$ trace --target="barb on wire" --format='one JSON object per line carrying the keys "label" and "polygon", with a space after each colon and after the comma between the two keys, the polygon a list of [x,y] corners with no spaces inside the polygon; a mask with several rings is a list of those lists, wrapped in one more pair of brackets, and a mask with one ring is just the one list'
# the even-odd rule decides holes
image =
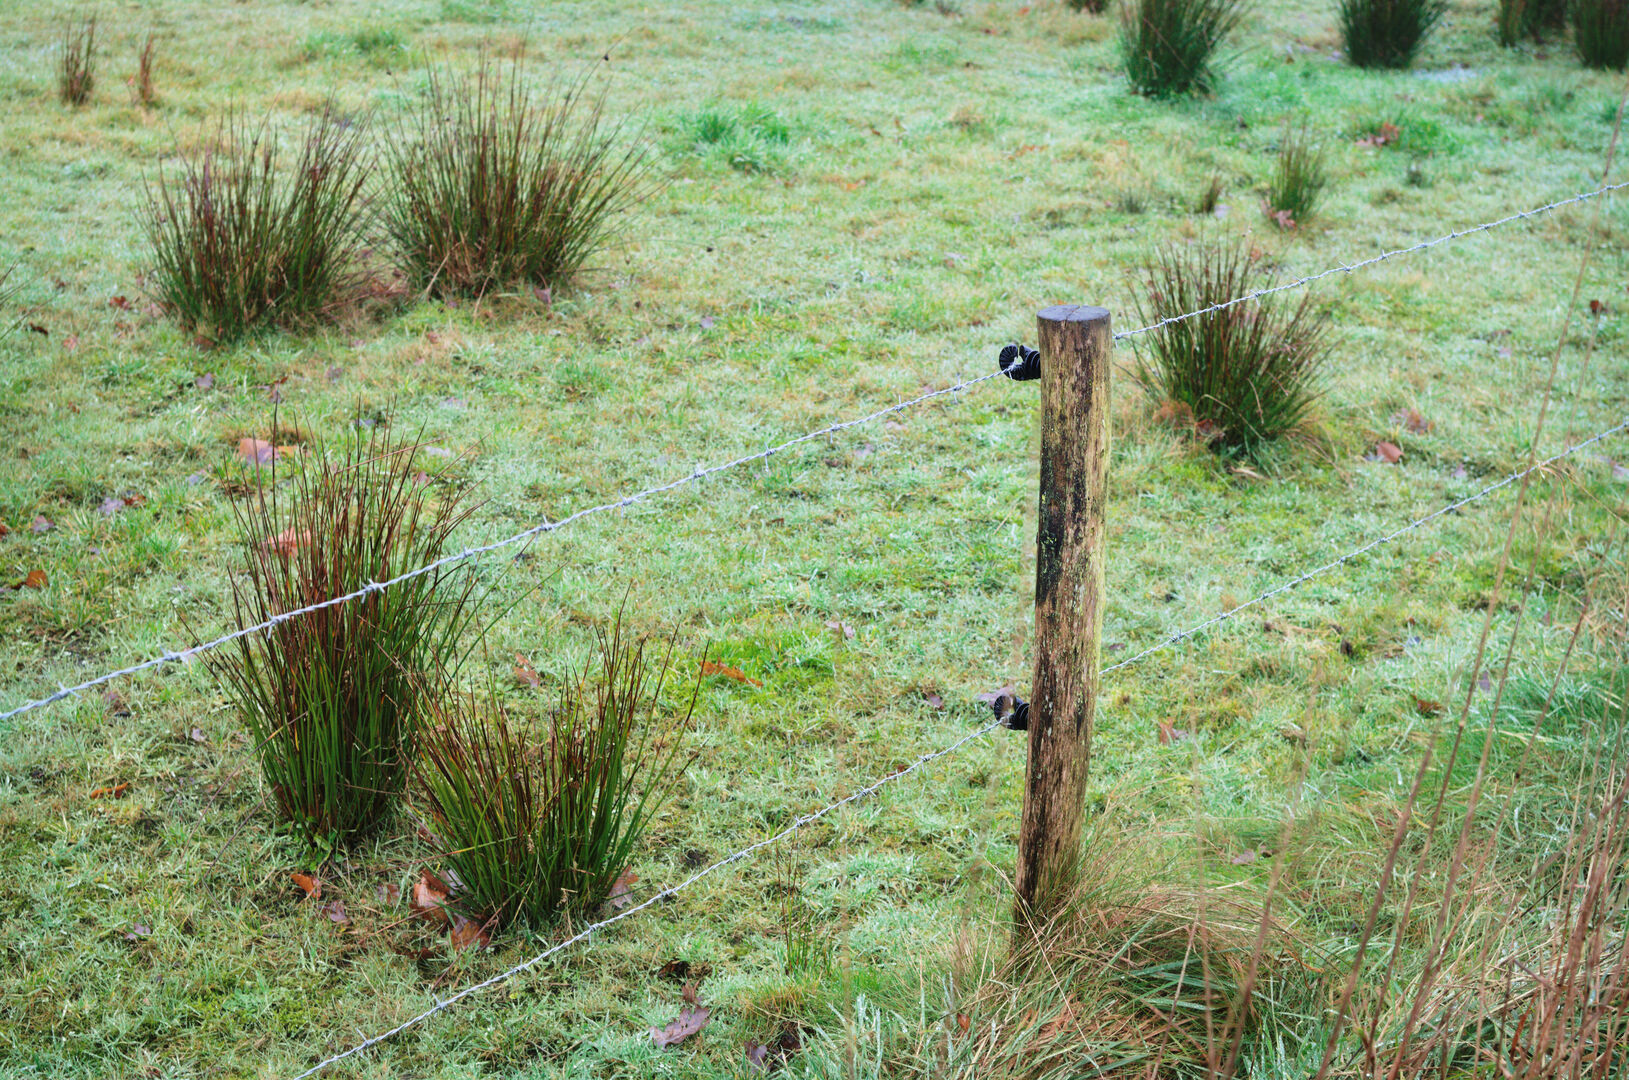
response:
{"label": "barb on wire", "polygon": [[1368,542],[1359,547],[1197,625],[1173,635],[1103,670],[1104,675],[1127,666],[1226,620],[1279,594],[1290,590],[1375,548],[1390,542],[1434,520],[1497,491],[1582,449],[1629,428],[1629,419],[1624,421],[1533,465],[1510,474],[1502,479],[1391,532]]}
{"label": "barb on wire", "polygon": [[[371,591],[389,587],[414,577],[561,529],[584,517],[627,506],[686,485],[710,475],[764,459],[796,445],[866,423],[946,394],[955,394],[1006,374],[1009,360],[1019,360],[1019,372],[1032,365],[1020,346],[1012,357],[1000,359],[1001,369],[905,400],[852,420],[835,423],[754,453],[712,466],[622,498],[582,509],[556,522],[543,521],[524,531],[486,545],[462,551],[384,581],[368,583],[361,589],[281,614],[182,651],[171,651],[130,666],[112,671],[0,713],[1,722],[121,678],[181,660],[248,635],[269,630],[283,621],[356,599]],[[1333,274],[1350,273],[1400,255],[1412,253],[1628,187],[1629,182],[1606,186],[1409,246],[1353,263],[1340,265],[1293,281],[1255,291],[1196,311],[1180,314],[1143,327],[1114,333],[1117,341],[1275,293],[1302,287]],[[1008,377],[1023,378],[1032,376],[1015,373]]]}
{"label": "barb on wire", "polygon": [[183,660],[253,634],[265,632],[286,621],[347,602],[449,566],[565,528],[583,518],[627,506],[695,482],[717,473],[771,457],[775,453],[853,427],[862,425],[944,395],[953,394],[1001,376],[999,370],[924,393],[851,420],[838,422],[790,439],[760,451],[708,467],[699,467],[683,477],[618,499],[583,508],[556,522],[544,521],[512,536],[455,553],[382,581],[371,581],[356,590],[275,615],[257,624],[235,630],[182,651],[171,650],[128,667],[111,671],[0,713],[0,722],[87,691],[116,679]]}
{"label": "barb on wire", "polygon": [[[327,1058],[293,1079],[306,1080],[331,1065],[387,1040],[433,1016],[465,998],[504,981],[589,938],[594,933],[673,896],[715,872],[781,840],[843,806],[861,800],[928,763],[956,752],[963,746],[1003,726],[1024,730],[1017,720],[1027,726],[1028,704],[1005,692],[992,705],[997,718],[936,751],[927,752],[908,765],[811,814],[799,817],[784,829],[720,859],[677,884],[660,891],[639,904],[594,924],[507,970],[461,990],[393,1028]],[[1472,502],[1481,499],[1584,448],[1629,428],[1628,419],[1584,441],[1508,476],[1411,523],[1364,544],[1338,558],[1306,572],[1216,616],[1168,638],[1103,670],[1103,675],[1122,669],[1326,572]]]}
{"label": "barb on wire", "polygon": [[990,732],[998,725],[993,722],[971,732],[939,750],[925,753],[909,764],[817,811],[797,818],[784,829],[718,860],[679,883],[657,892],[642,902],[595,923],[520,963],[481,982],[473,984],[446,999],[438,999],[434,1005],[393,1028],[323,1060],[293,1079],[306,1080],[329,1066],[352,1056],[430,1018],[466,997],[503,982],[586,939],[596,932],[670,898],[717,871],[779,841],[844,806],[868,797],[890,783],[937,759],[953,753],[964,745]]}
{"label": "barb on wire", "polygon": [[1629,181],[1609,185],[1465,229],[1452,231],[1441,236],[1406,247],[1390,250],[1376,256],[1349,264],[1343,264],[1288,282],[1258,290],[1190,312],[1175,315],[1146,326],[1113,334],[1116,341],[1156,330],[1168,325],[1225,309],[1278,292],[1304,287],[1323,278],[1338,274],[1349,274],[1400,255],[1415,253],[1454,240],[1486,231],[1511,222],[1532,217],[1629,187]]}

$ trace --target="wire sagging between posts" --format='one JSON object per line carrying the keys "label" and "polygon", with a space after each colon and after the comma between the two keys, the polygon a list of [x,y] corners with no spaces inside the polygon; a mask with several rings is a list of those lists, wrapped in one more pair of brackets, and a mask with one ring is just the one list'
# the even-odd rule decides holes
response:
{"label": "wire sagging between posts", "polygon": [[[678,894],[711,874],[785,838],[842,807],[862,799],[931,762],[947,756],[1005,724],[1005,718],[1000,716],[938,750],[923,753],[914,762],[819,810],[797,818],[786,828],[712,863],[676,885],[663,889],[639,904],[593,924],[524,961],[481,982],[473,984],[393,1028],[323,1060],[292,1079],[306,1080],[331,1065],[387,1040],[433,1016],[465,998],[504,981],[591,937],[594,933]],[[1274,596],[1279,595],[1456,510],[1481,499],[1629,427],[1628,419],[1585,440],[1379,537],[1194,626],[1173,635],[1103,670],[1104,675],[1128,666],[1232,618]]]}

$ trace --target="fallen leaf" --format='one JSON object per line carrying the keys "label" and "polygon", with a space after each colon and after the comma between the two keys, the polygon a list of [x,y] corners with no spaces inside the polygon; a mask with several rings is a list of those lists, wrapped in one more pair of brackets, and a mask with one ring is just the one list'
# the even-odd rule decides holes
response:
{"label": "fallen leaf", "polygon": [[626,907],[632,901],[631,886],[639,880],[638,875],[629,869],[625,869],[615,881],[609,894],[608,901],[612,907],[618,909]]}
{"label": "fallen leaf", "polygon": [[188,737],[191,742],[202,745],[208,742],[207,736],[203,730],[197,727],[194,727],[189,730]]}
{"label": "fallen leaf", "polygon": [[1439,715],[1444,711],[1443,705],[1437,701],[1416,697],[1414,699],[1415,710],[1422,716],[1428,717]]}
{"label": "fallen leaf", "polygon": [[1185,730],[1175,728],[1169,721],[1157,720],[1158,731],[1157,735],[1160,745],[1169,745],[1190,737],[1190,733]]}
{"label": "fallen leaf", "polygon": [[322,892],[321,882],[312,875],[302,872],[293,872],[290,879],[302,890],[305,898],[314,899],[320,899]]}
{"label": "fallen leaf", "polygon": [[1477,681],[1477,688],[1483,692],[1491,692],[1492,688],[1492,681],[1488,672],[1484,671],[1479,674]]}
{"label": "fallen leaf", "polygon": [[131,711],[122,696],[116,690],[110,689],[104,693],[103,698],[108,710],[109,715],[116,717],[127,717],[131,715]]}
{"label": "fallen leaf", "polygon": [[976,696],[979,701],[993,705],[1003,697],[1016,697],[1015,685],[1009,684],[996,690],[981,693]]}
{"label": "fallen leaf", "polygon": [[389,906],[399,905],[401,892],[399,883],[379,884],[376,890],[376,896],[380,903]]}
{"label": "fallen leaf", "polygon": [[121,295],[117,295],[110,298],[109,302],[110,306],[123,311],[131,311],[133,306],[126,296]]}
{"label": "fallen leaf", "polygon": [[2,522],[0,522],[0,537],[3,537],[7,535],[12,531],[9,526]]}
{"label": "fallen leaf", "polygon": [[516,665],[514,671],[515,677],[518,684],[531,687],[535,689],[540,687],[540,677],[527,658],[520,652],[515,653]]}
{"label": "fallen leaf", "polygon": [[460,915],[454,915],[450,931],[450,940],[455,952],[473,948],[484,948],[490,945],[490,934],[483,925]]}
{"label": "fallen leaf", "polygon": [[62,339],[62,346],[65,350],[70,351],[76,350],[79,344],[79,336],[71,333]]}
{"label": "fallen leaf", "polygon": [[1247,849],[1232,857],[1230,861],[1232,865],[1247,865],[1253,863],[1258,857],[1258,853],[1253,849]]}
{"label": "fallen leaf", "polygon": [[710,661],[703,660],[701,664],[701,674],[706,675],[718,674],[739,682],[745,683],[757,687],[763,687],[762,682],[747,675],[737,668]]}
{"label": "fallen leaf", "polygon": [[1409,408],[1395,414],[1391,418],[1391,424],[1403,427],[1410,432],[1416,434],[1426,434],[1434,428],[1434,422],[1425,418],[1417,409]]}
{"label": "fallen leaf", "polygon": [[124,796],[130,786],[129,782],[122,782],[111,786],[99,788],[92,791],[89,796],[93,799],[110,798],[116,799]]}
{"label": "fallen leaf", "polygon": [[699,987],[696,981],[692,980],[686,982],[683,987],[681,992],[683,1001],[687,1004],[692,1005],[699,1005]]}
{"label": "fallen leaf", "polygon": [[1266,480],[1265,476],[1257,471],[1245,465],[1233,465],[1230,471],[1234,474],[1257,480]]}
{"label": "fallen leaf", "polygon": [[756,1071],[767,1072],[769,1068],[767,1059],[770,1048],[765,1044],[747,1041],[744,1048],[747,1062],[750,1067]]}
{"label": "fallen leaf", "polygon": [[272,463],[278,455],[277,448],[270,442],[256,438],[244,437],[239,440],[237,451],[238,455],[248,464],[258,466]]}
{"label": "fallen leaf", "polygon": [[963,1013],[958,1013],[956,1017],[956,1023],[959,1032],[965,1034],[970,1030],[971,1022],[971,1017]]}
{"label": "fallen leaf", "polygon": [[208,390],[212,388],[216,379],[212,373],[205,373],[195,378],[194,383],[196,388],[202,390]]}
{"label": "fallen leaf", "polygon": [[151,931],[149,927],[143,924],[137,923],[131,926],[129,931],[124,934],[124,940],[132,942],[135,942],[150,935]]}
{"label": "fallen leaf", "polygon": [[1277,224],[1280,229],[1287,231],[1292,230],[1296,227],[1296,223],[1290,211],[1288,210],[1278,210],[1273,212],[1268,216]]}
{"label": "fallen leaf", "polygon": [[282,384],[287,380],[286,376],[265,386],[266,392],[266,398],[269,403],[276,404],[281,404],[284,399],[281,389]]}
{"label": "fallen leaf", "polygon": [[1589,306],[1592,315],[1599,315],[1606,311],[1606,304],[1602,301],[1598,299],[1590,299]]}
{"label": "fallen leaf", "polygon": [[115,497],[108,497],[103,500],[98,509],[102,515],[111,517],[126,508],[127,504],[124,499]]}
{"label": "fallen leaf", "polygon": [[698,321],[702,329],[712,329],[716,323],[712,316],[704,316]]}
{"label": "fallen leaf", "polygon": [[656,1046],[661,1049],[677,1046],[706,1027],[710,1019],[710,1009],[706,1007],[697,1007],[685,1006],[678,1017],[662,1028],[650,1027],[650,1033]]}
{"label": "fallen leaf", "polygon": [[276,536],[263,541],[263,547],[269,553],[276,554],[285,560],[291,558],[300,547],[309,545],[311,541],[311,534],[309,530],[297,531],[291,526]]}
{"label": "fallen leaf", "polygon": [[349,925],[351,921],[345,909],[343,902],[336,899],[323,907],[324,914],[334,923],[342,925]]}
{"label": "fallen leaf", "polygon": [[30,571],[20,583],[21,587],[40,589],[48,585],[48,575],[41,569],[36,568]]}
{"label": "fallen leaf", "polygon": [[944,708],[944,700],[940,694],[936,692],[930,691],[924,693],[924,700],[933,709],[939,710]]}
{"label": "fallen leaf", "polygon": [[48,328],[38,323],[30,322],[26,325],[30,332],[38,334],[42,336],[49,337],[50,332]]}
{"label": "fallen leaf", "polygon": [[1403,452],[1400,447],[1390,442],[1380,441],[1375,444],[1375,459],[1388,464],[1396,464],[1402,460]]}
{"label": "fallen leaf", "polygon": [[422,871],[419,880],[414,883],[411,895],[410,904],[413,914],[417,917],[443,925],[448,923],[448,916],[444,906],[450,892],[443,881],[428,869]]}
{"label": "fallen leaf", "polygon": [[846,639],[852,640],[855,636],[856,632],[851,626],[839,620],[830,620],[825,623],[826,627],[840,633]]}
{"label": "fallen leaf", "polygon": [[552,287],[539,287],[533,286],[534,297],[546,306],[552,306]]}
{"label": "fallen leaf", "polygon": [[42,534],[54,528],[54,523],[43,515],[38,515],[33,520],[31,524],[31,531],[35,534]]}

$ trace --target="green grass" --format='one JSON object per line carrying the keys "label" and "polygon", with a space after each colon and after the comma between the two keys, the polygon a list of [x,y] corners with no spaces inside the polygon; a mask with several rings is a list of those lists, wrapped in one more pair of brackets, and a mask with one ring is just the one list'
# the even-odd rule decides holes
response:
{"label": "green grass", "polygon": [[[1126,91],[1112,21],[1043,2],[1029,11],[969,5],[960,19],[892,3],[627,6],[406,1],[388,16],[414,50],[469,68],[485,48],[607,70],[607,115],[645,122],[663,186],[577,286],[545,305],[529,294],[411,304],[302,337],[270,334],[211,351],[147,308],[136,206],[143,172],[234,102],[252,102],[291,131],[330,94],[382,132],[424,92],[423,60],[288,62],[307,38],[379,23],[376,4],[153,4],[98,27],[100,89],[81,109],[56,100],[57,5],[21,0],[0,26],[0,242],[26,326],[0,339],[4,585],[43,569],[48,585],[0,592],[5,705],[184,643],[184,626],[228,627],[237,439],[271,436],[273,385],[281,423],[328,439],[384,415],[450,452],[479,509],[454,542],[481,542],[989,369],[1001,343],[1033,340],[1035,310],[1062,300],[1102,303],[1129,329],[1138,268],[1159,244],[1243,230],[1291,277],[1595,186],[1622,77],[1583,70],[1564,48],[1501,50],[1489,0],[1457,5],[1407,73],[1359,72],[1326,59],[1338,45],[1332,6],[1261,0],[1236,32],[1213,97],[1158,103]],[[1023,556],[1033,525],[1033,387],[998,382],[539,538],[522,559],[484,558],[499,604],[537,593],[498,619],[467,671],[512,686],[516,651],[557,688],[630,592],[635,629],[679,628],[681,654],[708,653],[764,685],[707,677],[690,745],[702,751],[635,860],[638,899],[969,730],[988,714],[976,694],[1027,676]],[[288,873],[310,867],[304,846],[276,830],[244,733],[200,664],[121,682],[119,707],[93,693],[0,726],[0,1073],[15,1077],[286,1076],[540,950],[551,936],[498,935],[493,952],[455,953],[376,888],[413,882],[433,851],[409,830],[388,831],[318,872],[323,900],[303,901]],[[864,1021],[909,1043],[940,1019],[961,936],[1000,943],[1022,786],[1022,745],[994,735],[805,831],[797,896],[827,932],[835,962],[789,965],[772,863],[747,861],[334,1071],[340,1077],[744,1076],[744,1040],[770,1041],[790,1021],[826,1031],[839,1053]],[[1099,714],[1091,797],[1104,836],[1137,835],[1157,849],[1148,872],[1264,884],[1269,864],[1229,861],[1296,823],[1295,930],[1323,949],[1344,941],[1431,723],[1415,700],[1451,702],[1463,688],[1510,505],[1508,493],[1473,506],[1108,680]],[[1122,369],[1115,373],[1105,641],[1134,650],[1470,491],[1521,462],[1590,212],[1586,204],[1323,283],[1340,334],[1322,407],[1327,445],[1281,455],[1255,479],[1157,423]],[[1533,493],[1564,499],[1516,657],[1519,672],[1544,685],[1565,648],[1578,597],[1622,597],[1624,483],[1593,454]],[[1622,209],[1614,205],[1583,295],[1606,302],[1589,370],[1581,369],[1588,321],[1574,322],[1543,450],[1618,422],[1625,399]],[[1518,896],[1517,858],[1560,843],[1574,764],[1593,750],[1588,732],[1554,722],[1521,786],[1510,781],[1530,719],[1496,743],[1492,822],[1516,847],[1492,896]],[[1262,227],[1258,211],[1284,121],[1304,115],[1328,143],[1330,180],[1316,220],[1288,235]],[[678,136],[680,118],[752,105],[787,121],[787,168],[750,173]],[[670,961],[688,963],[716,1017],[697,1043],[658,1053],[646,1031],[675,1017],[683,998]],[[117,88],[149,28],[161,42],[161,98],[149,119]],[[1576,685],[1613,686],[1612,621],[1595,616],[1571,662]],[[1413,118],[1426,148],[1356,147],[1367,124]],[[1195,217],[1193,200],[1219,175],[1228,216]],[[1404,449],[1397,466],[1364,460],[1381,438]],[[1493,648],[1508,642],[1513,613],[1500,608]],[[1413,407],[1432,425],[1418,433],[1394,418]],[[1413,161],[1427,161],[1432,187],[1408,183]],[[1160,720],[1194,736],[1161,745]],[[146,500],[103,515],[106,498]]]}

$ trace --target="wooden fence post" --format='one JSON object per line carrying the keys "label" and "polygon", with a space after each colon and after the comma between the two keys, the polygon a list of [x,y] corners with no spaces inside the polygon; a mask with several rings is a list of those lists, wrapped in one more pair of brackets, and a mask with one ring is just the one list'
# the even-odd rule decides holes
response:
{"label": "wooden fence post", "polygon": [[1104,581],[1103,550],[1109,434],[1109,380],[1113,341],[1109,311],[1100,307],[1059,305],[1038,312],[1041,402],[1041,449],[1036,557],[1034,665],[1029,707],[1026,781],[1017,863],[1015,912],[1019,928],[1044,922],[1068,893],[1078,866],[1098,676]]}

